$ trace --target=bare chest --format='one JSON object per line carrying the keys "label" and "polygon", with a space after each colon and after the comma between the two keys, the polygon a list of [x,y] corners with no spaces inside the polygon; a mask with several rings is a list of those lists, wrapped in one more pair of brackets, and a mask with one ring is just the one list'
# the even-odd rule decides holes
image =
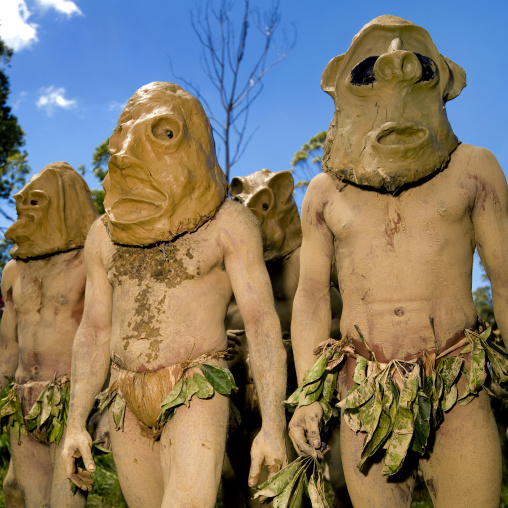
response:
{"label": "bare chest", "polygon": [[31,315],[35,312],[42,314],[49,309],[58,311],[67,308],[72,309],[83,302],[86,278],[86,270],[80,250],[55,255],[44,259],[27,261],[18,279],[12,287],[12,296],[15,309],[19,318]]}
{"label": "bare chest", "polygon": [[455,185],[437,175],[435,179],[420,186],[412,188],[397,196],[347,186],[335,203],[328,206],[325,212],[325,219],[334,236],[336,243],[346,249],[355,249],[355,254],[360,254],[363,249],[375,249],[388,255],[400,253],[407,254],[411,249],[423,250],[437,248],[460,236],[468,243],[473,235],[471,216],[474,199],[468,190]]}

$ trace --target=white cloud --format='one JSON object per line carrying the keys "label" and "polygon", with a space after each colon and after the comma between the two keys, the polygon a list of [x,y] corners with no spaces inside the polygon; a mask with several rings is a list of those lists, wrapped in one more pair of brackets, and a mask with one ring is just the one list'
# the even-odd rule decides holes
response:
{"label": "white cloud", "polygon": [[[37,30],[39,25],[28,20],[32,14],[28,9],[26,0],[0,0],[0,36],[8,46],[17,51],[21,50],[28,47],[38,41]],[[75,15],[84,15],[76,3],[70,0],[35,0],[35,3],[31,0],[31,5],[44,12],[48,10],[53,9],[69,18]]]}
{"label": "white cloud", "polygon": [[117,110],[122,112],[126,105],[126,102],[122,103],[117,101],[113,101],[109,103],[107,110],[109,111],[113,111]]}
{"label": "white cloud", "polygon": [[43,10],[54,9],[59,12],[65,14],[69,17],[76,15],[83,15],[82,11],[79,8],[73,1],[69,0],[36,0],[36,2]]}
{"label": "white cloud", "polygon": [[27,47],[38,40],[37,35],[38,24],[28,22],[28,19],[31,15],[24,0],[0,0],[0,36],[8,46],[17,51]]}
{"label": "white cloud", "polygon": [[78,102],[74,99],[69,99],[65,98],[66,91],[64,87],[58,88],[51,86],[40,90],[41,94],[37,100],[36,103],[37,108],[46,110],[48,116],[51,116],[56,108],[62,108],[68,110],[76,107]]}

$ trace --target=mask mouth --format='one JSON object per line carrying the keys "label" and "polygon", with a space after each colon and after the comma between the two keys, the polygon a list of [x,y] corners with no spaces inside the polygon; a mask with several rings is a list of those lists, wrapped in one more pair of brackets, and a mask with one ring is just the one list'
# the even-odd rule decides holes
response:
{"label": "mask mouth", "polygon": [[23,214],[18,213],[18,218],[13,224],[6,232],[4,236],[8,239],[14,242],[18,243],[18,242],[30,240],[32,234],[36,225],[35,222],[35,217],[31,214]]}
{"label": "mask mouth", "polygon": [[401,125],[394,122],[390,122],[383,125],[378,131],[375,136],[375,146],[377,151],[387,151],[415,149],[426,143],[429,138],[429,133],[428,129],[422,126],[414,125]]}
{"label": "mask mouth", "polygon": [[110,180],[106,194],[105,202],[108,213],[115,222],[127,223],[133,223],[160,215],[165,210],[168,200],[166,195],[153,181],[151,176],[145,168],[131,160],[127,161],[123,158],[121,167],[114,162],[111,157],[109,165],[109,176]]}

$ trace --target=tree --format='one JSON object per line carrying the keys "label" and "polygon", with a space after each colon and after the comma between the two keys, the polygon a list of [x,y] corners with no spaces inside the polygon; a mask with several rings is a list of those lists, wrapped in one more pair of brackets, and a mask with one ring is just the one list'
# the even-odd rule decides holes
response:
{"label": "tree", "polygon": [[492,301],[491,290],[490,286],[481,286],[476,289],[473,293],[473,297],[477,312],[478,316],[488,324],[493,325],[495,320]]}
{"label": "tree", "polygon": [[291,167],[290,171],[293,173],[293,177],[295,181],[295,189],[305,192],[308,185],[313,177],[321,172],[321,167],[323,156],[324,145],[327,133],[326,131],[321,131],[314,136],[307,142],[295,153],[291,162]]}
{"label": "tree", "polygon": [[[225,0],[207,0],[203,9],[191,10],[191,22],[192,28],[202,48],[201,63],[203,71],[219,95],[222,114],[213,111],[208,102],[194,85],[188,80],[180,76],[174,76],[202,101],[208,114],[215,132],[224,145],[224,171],[228,182],[231,167],[238,162],[253,134],[247,135],[247,128],[249,109],[263,89],[263,79],[269,70],[284,59],[295,44],[295,35],[289,43],[285,36],[281,51],[277,50],[274,37],[279,27],[281,18],[278,1],[273,4],[272,8],[261,15],[257,9],[251,7],[250,0],[243,0],[243,13],[235,18],[233,10],[237,2]],[[251,28],[254,24],[260,33],[262,43],[252,51],[253,41]],[[245,69],[247,55],[254,55],[249,69]]]}
{"label": "tree", "polygon": [[[27,152],[19,150],[25,144],[24,133],[20,126],[16,117],[11,112],[11,108],[7,105],[7,101],[10,91],[9,84],[9,80],[5,72],[5,68],[9,63],[14,52],[0,38],[0,159],[0,199],[5,201],[10,199],[11,195],[25,184],[26,180],[26,175],[31,171],[27,161]],[[0,207],[0,213],[6,218],[12,221],[14,220],[7,212],[4,207]]]}

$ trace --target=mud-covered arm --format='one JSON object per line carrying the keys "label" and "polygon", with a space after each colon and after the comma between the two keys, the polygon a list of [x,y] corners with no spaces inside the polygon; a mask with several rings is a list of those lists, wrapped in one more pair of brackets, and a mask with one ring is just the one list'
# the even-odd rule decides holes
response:
{"label": "mud-covered arm", "polygon": [[101,257],[101,246],[105,238],[105,228],[99,219],[91,228],[85,246],[84,253],[87,270],[87,277],[83,317],[74,339],[72,355],[71,386],[69,416],[67,422],[67,433],[63,452],[69,477],[80,487],[86,490],[89,484],[81,482],[75,471],[75,458],[81,456],[88,471],[95,471],[95,466],[90,452],[91,446],[91,439],[86,429],[86,422],[94,404],[95,398],[102,388],[108,373],[110,361],[110,343],[112,300],[112,292]]}
{"label": "mud-covered arm", "polygon": [[302,381],[305,371],[315,363],[316,359],[312,350],[321,342],[329,338],[331,322],[330,279],[334,252],[332,233],[326,224],[324,216],[323,193],[327,190],[321,188],[324,183],[323,178],[315,178],[310,184],[302,205],[302,229],[303,237],[300,261],[300,277],[297,291],[294,299],[291,332],[298,383]]}
{"label": "mud-covered arm", "polygon": [[4,389],[8,382],[8,380],[14,376],[18,363],[18,356],[19,352],[17,332],[17,317],[13,301],[13,285],[17,276],[18,269],[16,265],[17,261],[11,260],[5,267],[2,275],[1,286],[2,293],[5,305],[0,327],[0,392]]}
{"label": "mud-covered arm", "polygon": [[508,190],[505,176],[495,157],[486,149],[478,148],[470,161],[468,172],[476,183],[476,196],[472,216],[475,234],[476,245],[491,284],[494,313],[506,347],[508,347]]}
{"label": "mud-covered arm", "polygon": [[[334,253],[333,236],[325,221],[325,208],[327,188],[327,176],[322,174],[311,181],[302,205],[302,227],[303,239],[301,251],[299,285],[294,299],[291,333],[298,383],[302,382],[304,374],[316,361],[313,351],[318,344],[330,337],[332,319],[330,293],[330,280]],[[297,409],[289,425],[290,436],[298,453],[314,454],[321,446],[319,431],[319,422],[322,416],[322,409],[318,402]]]}
{"label": "mud-covered arm", "polygon": [[261,464],[266,464],[271,474],[275,473],[286,459],[284,432],[286,426],[284,408],[286,385],[286,367],[285,352],[282,341],[280,323],[274,307],[272,288],[263,257],[262,242],[258,223],[252,214],[242,206],[234,204],[232,210],[231,227],[223,230],[221,238],[223,247],[225,267],[231,283],[237,304],[243,319],[248,343],[251,368],[259,398],[262,417],[262,428],[253,444],[252,451],[252,464],[248,482],[252,486],[257,483]]}

